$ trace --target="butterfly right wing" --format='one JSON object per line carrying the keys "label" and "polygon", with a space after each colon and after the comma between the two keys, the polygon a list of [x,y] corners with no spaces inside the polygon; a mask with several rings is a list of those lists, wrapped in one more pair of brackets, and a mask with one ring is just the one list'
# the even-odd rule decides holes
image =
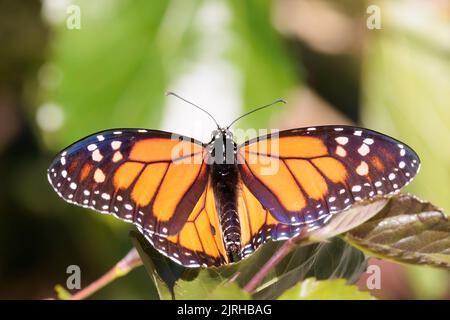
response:
{"label": "butterfly right wing", "polygon": [[262,245],[270,240],[276,241],[288,239],[298,235],[304,227],[312,228],[316,225],[319,226],[323,220],[318,220],[308,225],[294,225],[284,224],[273,217],[270,211],[264,207],[261,203],[245,184],[243,181],[239,181],[238,213],[240,222],[241,236],[241,251],[242,259],[246,258]]}
{"label": "butterfly right wing", "polygon": [[409,183],[419,170],[420,161],[416,153],[406,145],[390,137],[367,129],[341,126],[324,126],[283,131],[277,135],[259,137],[249,141],[238,147],[238,157],[241,182],[240,183],[239,214],[241,222],[242,256],[246,256],[270,239],[277,240],[289,239],[297,235],[305,228],[309,231],[319,228],[325,224],[334,214],[338,214],[355,203],[370,198],[391,196]]}

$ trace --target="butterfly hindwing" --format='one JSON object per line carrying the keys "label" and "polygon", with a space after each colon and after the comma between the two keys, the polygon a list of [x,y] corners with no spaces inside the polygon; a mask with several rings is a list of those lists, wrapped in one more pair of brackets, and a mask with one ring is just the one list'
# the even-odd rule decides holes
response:
{"label": "butterfly hindwing", "polygon": [[211,183],[209,181],[207,186],[189,216],[187,220],[179,232],[173,235],[166,237],[156,234],[148,230],[143,231],[145,236],[156,249],[173,260],[187,267],[216,266],[227,264],[229,261],[224,244],[222,231],[219,220],[219,215],[216,209],[214,193]]}
{"label": "butterfly hindwing", "polygon": [[[270,240],[278,241],[279,240],[284,240],[296,236],[302,231],[305,226],[303,225],[296,225],[284,224],[274,218],[270,211],[266,209],[242,181],[240,181],[239,188],[238,209],[241,231],[241,250],[242,258],[245,258],[251,254],[263,244]],[[315,224],[319,225],[322,221],[316,221]],[[307,226],[312,228],[312,225]]]}
{"label": "butterfly hindwing", "polygon": [[[402,143],[385,135],[366,129],[343,126],[325,126],[281,131],[276,135],[259,137],[249,141],[238,147],[238,161],[242,182],[280,224],[291,225],[308,225],[313,228],[319,227],[333,214],[343,210],[360,200],[393,194],[409,183],[418,171],[420,163],[418,157],[414,151]],[[299,231],[285,231],[286,237]]]}
{"label": "butterfly hindwing", "polygon": [[80,140],[61,152],[55,159],[48,170],[49,181],[57,193],[68,202],[93,209],[105,213],[110,213],[125,221],[135,223],[140,229],[163,235],[170,235],[179,232],[205,189],[208,177],[208,168],[203,160],[204,148],[202,144],[192,139],[160,131],[137,129],[118,129],[101,132]]}

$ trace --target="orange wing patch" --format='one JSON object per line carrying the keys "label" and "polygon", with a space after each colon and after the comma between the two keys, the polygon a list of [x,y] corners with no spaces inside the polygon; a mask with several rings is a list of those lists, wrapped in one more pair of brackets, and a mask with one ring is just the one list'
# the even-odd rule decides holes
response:
{"label": "orange wing patch", "polygon": [[[282,160],[264,155],[259,155],[258,157],[259,161],[253,164],[249,164],[248,167],[253,174],[266,186],[283,205],[288,211],[300,211],[305,206],[306,202],[304,197],[296,182],[294,177],[286,165]],[[250,162],[249,157],[253,157],[246,152],[247,159],[245,161]],[[264,164],[271,162],[270,168]],[[274,172],[271,174],[265,174],[265,172]]]}
{"label": "orange wing patch", "polygon": [[342,163],[338,160],[331,157],[324,157],[322,158],[317,158],[311,160],[314,165],[329,179],[334,183],[341,183],[345,182],[348,176],[348,172]]}
{"label": "orange wing patch", "polygon": [[261,204],[258,200],[248,189],[242,182],[240,188],[240,195],[238,198],[238,213],[240,222],[241,230],[241,247],[245,247],[257,234],[266,221],[267,211],[263,208]]}
{"label": "orange wing patch", "polygon": [[[172,250],[176,250],[180,251],[175,256],[176,259],[181,261],[185,264],[212,265],[218,265],[228,263],[228,259],[218,218],[218,214],[215,207],[214,196],[213,190],[210,181],[208,185],[189,216],[188,220],[178,234],[167,237],[168,245],[172,247]],[[157,247],[157,242],[155,242],[156,247],[163,253],[167,255],[167,251]]]}
{"label": "orange wing patch", "polygon": [[346,168],[341,161],[331,156],[323,140],[317,137],[305,136],[287,136],[278,138],[263,139],[244,145],[239,149],[238,158],[243,179],[252,193],[269,208],[272,214],[280,223],[299,224],[306,219],[304,215],[314,211],[315,217],[307,217],[311,220],[317,219],[323,214],[335,207],[327,202],[334,201],[332,191],[336,191],[335,185],[340,184],[343,189],[349,176]]}
{"label": "orange wing patch", "polygon": [[270,239],[279,240],[277,236],[283,237],[283,231],[292,236],[296,234],[302,227],[294,227],[283,224],[275,218],[273,216],[269,210],[265,209],[261,203],[242,181],[239,183],[238,211],[241,230],[241,249],[242,257],[245,258]]}
{"label": "orange wing patch", "polygon": [[327,184],[325,180],[319,171],[307,160],[290,159],[285,161],[287,165],[295,179],[301,186],[305,193],[310,197],[317,200],[322,199],[328,192],[328,188]]}
{"label": "orange wing patch", "polygon": [[153,207],[155,217],[160,221],[169,221],[175,212],[176,207],[199,175],[201,170],[205,172],[206,168],[205,165],[171,163],[162,182],[158,193],[157,193]]}
{"label": "orange wing patch", "polygon": [[259,140],[256,142],[252,142],[242,147],[245,152],[254,153],[286,158],[293,157],[305,157],[303,158],[323,156],[327,154],[327,148],[321,139],[312,137],[290,136],[292,137],[286,137],[263,139]]}
{"label": "orange wing patch", "polygon": [[79,181],[82,182],[88,177],[90,172],[92,168],[92,165],[88,163],[87,163],[85,164],[84,164],[81,170],[80,174]]}
{"label": "orange wing patch", "polygon": [[144,207],[148,205],[152,199],[166,172],[169,165],[168,163],[156,163],[147,165],[145,169],[137,181],[136,185],[135,185],[131,194],[132,199],[141,207]]}
{"label": "orange wing patch", "polygon": [[180,141],[176,139],[172,140],[157,138],[152,138],[139,141],[133,146],[129,156],[130,160],[144,162],[150,162],[171,161],[185,157],[190,157],[195,154],[201,154],[203,151],[203,146],[183,140]]}
{"label": "orange wing patch", "polygon": [[378,171],[383,172],[385,171],[384,165],[383,164],[379,158],[380,157],[375,156],[371,158],[371,161],[373,165]]}
{"label": "orange wing patch", "polygon": [[144,167],[144,164],[140,163],[130,162],[126,162],[121,165],[114,175],[114,185],[116,189],[128,189],[133,182]]}

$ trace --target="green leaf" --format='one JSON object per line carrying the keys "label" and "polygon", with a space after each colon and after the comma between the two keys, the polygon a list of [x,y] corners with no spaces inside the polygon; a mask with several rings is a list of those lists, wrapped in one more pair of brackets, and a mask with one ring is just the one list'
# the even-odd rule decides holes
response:
{"label": "green leaf", "polygon": [[350,231],[345,236],[345,240],[370,254],[383,258],[405,263],[429,265],[439,267],[450,268],[450,222],[448,217],[440,210],[428,202],[423,201],[411,195],[404,194],[392,198],[382,211],[369,221]]}
{"label": "green leaf", "polygon": [[214,269],[202,269],[196,279],[192,281],[181,280],[177,282],[175,293],[176,291],[175,298],[178,299],[188,300],[195,299],[205,299],[212,300],[231,299],[246,300],[250,299],[250,295],[242,290],[237,283],[229,282],[229,279],[223,277],[220,272]]}
{"label": "green leaf", "polygon": [[350,230],[360,225],[376,215],[385,207],[389,200],[389,199],[381,197],[354,204],[352,207],[333,216],[326,225],[314,231],[308,235],[309,240],[313,242],[320,242]]}
{"label": "green leaf", "polygon": [[375,299],[367,292],[359,291],[356,286],[347,284],[345,279],[338,279],[318,281],[314,278],[308,278],[292,288],[286,291],[283,295],[278,298],[281,300],[370,300]]}
{"label": "green leaf", "polygon": [[152,279],[157,289],[160,299],[173,299],[175,295],[174,287],[176,282],[180,279],[188,281],[193,279],[197,276],[199,269],[185,268],[162,255],[139,233],[135,231],[131,231],[130,234],[133,243],[139,254],[147,272]]}
{"label": "green leaf", "polygon": [[[183,268],[157,252],[145,238],[137,232],[132,231],[131,234],[133,242],[139,253],[148,273],[158,290],[161,299],[196,299],[229,297],[235,299],[245,299],[249,298],[248,294],[237,288],[242,288],[280,247],[284,242],[269,242],[248,258],[238,263],[218,268],[199,269]],[[313,276],[322,279],[326,279],[330,277],[344,277],[354,282],[365,269],[365,259],[363,253],[337,238],[327,243],[315,244],[304,247],[299,247],[289,254],[267,277],[262,289],[253,294],[254,299],[273,299],[278,297],[286,290],[307,277]]]}
{"label": "green leaf", "polygon": [[[366,268],[366,260],[364,254],[359,250],[355,248],[338,238],[332,238],[330,241],[318,244],[312,244],[304,247],[300,246],[288,255],[269,275],[264,282],[253,294],[253,298],[258,299],[275,299],[302,280],[312,277],[322,280],[332,278],[345,278],[348,282],[352,283],[358,280],[361,274]],[[270,244],[267,248],[269,254],[274,254]],[[256,267],[251,272],[255,272],[260,269]],[[264,264],[267,260],[262,261]]]}
{"label": "green leaf", "polygon": [[54,289],[55,289],[58,299],[63,300],[68,300],[70,299],[72,295],[62,286],[58,284],[59,285],[56,285]]}

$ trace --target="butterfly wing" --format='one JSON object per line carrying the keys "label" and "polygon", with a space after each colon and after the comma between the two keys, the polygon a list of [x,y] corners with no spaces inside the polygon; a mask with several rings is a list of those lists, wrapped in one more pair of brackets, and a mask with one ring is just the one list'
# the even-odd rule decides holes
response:
{"label": "butterfly wing", "polygon": [[277,240],[289,238],[299,233],[302,227],[307,226],[309,230],[320,227],[334,214],[346,209],[356,202],[377,196],[393,195],[410,182],[419,170],[420,162],[416,153],[403,143],[380,133],[366,129],[344,126],[324,126],[320,127],[289,130],[280,132],[276,135],[259,137],[238,146],[238,158],[240,174],[243,184],[242,197],[257,199],[261,204],[262,209],[250,210],[241,205],[242,215],[248,215],[251,219],[260,221],[265,218],[269,222],[260,222],[259,231],[253,230],[247,238],[251,241],[265,242],[264,236]]}
{"label": "butterfly wing", "polygon": [[144,235],[154,247],[162,253],[178,263],[187,267],[214,266],[220,266],[229,263],[229,261],[223,241],[223,235],[219,221],[219,216],[216,210],[214,193],[210,180],[191,213],[179,233],[166,237],[154,233],[149,230],[142,230]]}
{"label": "butterfly wing", "polygon": [[123,220],[134,223],[142,229],[166,236],[178,233],[184,225],[195,205],[205,190],[208,176],[208,169],[203,160],[204,147],[201,143],[189,138],[160,131],[129,129],[118,129],[97,133],[75,143],[60,153],[48,169],[48,179],[55,190],[65,201],[106,213],[110,213]]}

